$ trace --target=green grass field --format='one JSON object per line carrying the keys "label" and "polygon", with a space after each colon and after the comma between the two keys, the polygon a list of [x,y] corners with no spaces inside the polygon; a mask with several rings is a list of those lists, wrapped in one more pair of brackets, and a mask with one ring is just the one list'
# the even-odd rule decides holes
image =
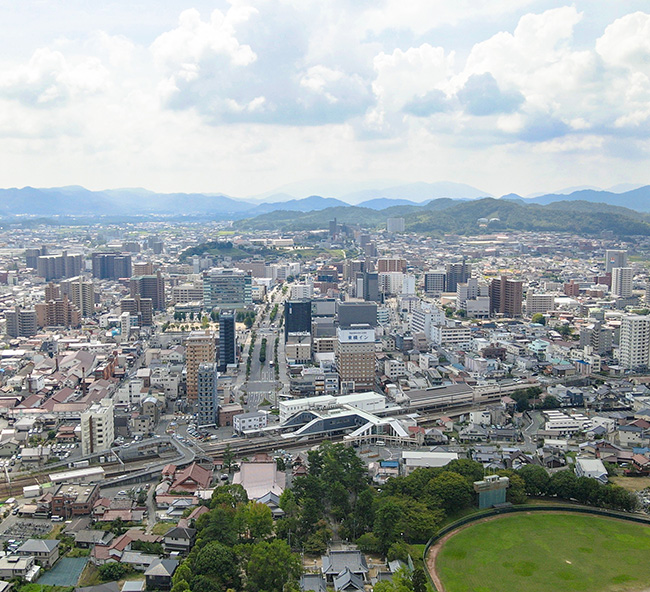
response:
{"label": "green grass field", "polygon": [[626,521],[576,514],[535,513],[511,515],[469,526],[451,537],[441,549],[436,562],[436,568],[447,592],[493,592],[514,591],[537,592],[609,592],[640,591],[650,589],[650,527]]}

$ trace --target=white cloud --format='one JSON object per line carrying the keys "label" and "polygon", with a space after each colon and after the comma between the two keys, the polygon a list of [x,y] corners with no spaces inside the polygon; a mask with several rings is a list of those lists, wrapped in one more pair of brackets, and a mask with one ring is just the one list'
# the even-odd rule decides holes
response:
{"label": "white cloud", "polygon": [[[516,163],[521,183],[535,183],[538,167],[549,167],[562,177],[562,153],[571,153],[577,167],[599,177],[605,175],[607,158],[636,167],[647,153],[650,128],[650,15],[639,12],[627,14],[624,6],[583,0],[561,7],[547,1],[463,0],[372,1],[231,0],[216,11],[212,2],[201,0],[168,20],[168,7],[136,34],[132,23],[119,28],[114,17],[104,29],[100,12],[85,19],[84,28],[66,37],[42,39],[21,59],[0,50],[0,156],[11,174],[28,176],[39,170],[53,183],[148,185],[158,189],[210,189],[242,193],[258,192],[301,175],[363,178],[369,175],[469,181],[497,194],[499,171]],[[62,179],[62,158],[80,178]],[[467,37],[455,42],[455,33]]]}
{"label": "white cloud", "polygon": [[65,103],[69,100],[83,95],[96,93],[106,88],[108,81],[108,73],[99,60],[93,57],[84,58],[73,63],[69,62],[61,52],[43,48],[35,51],[28,63],[0,73],[0,95],[33,106],[45,106]]}

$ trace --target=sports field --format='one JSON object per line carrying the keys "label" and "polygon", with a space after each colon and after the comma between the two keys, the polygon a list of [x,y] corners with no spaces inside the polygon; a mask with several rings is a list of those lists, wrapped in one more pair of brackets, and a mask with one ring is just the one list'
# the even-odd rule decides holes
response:
{"label": "sports field", "polygon": [[624,521],[588,515],[539,512],[528,514],[516,514],[471,524],[443,541],[435,559],[436,570],[446,592],[493,592],[514,591],[537,592],[610,592],[650,590],[650,526]]}

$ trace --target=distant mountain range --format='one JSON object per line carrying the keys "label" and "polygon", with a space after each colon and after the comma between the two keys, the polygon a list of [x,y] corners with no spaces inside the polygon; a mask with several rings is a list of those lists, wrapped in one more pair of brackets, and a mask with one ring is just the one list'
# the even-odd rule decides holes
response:
{"label": "distant mountain range", "polygon": [[[432,211],[468,201],[477,201],[490,195],[468,185],[453,183],[413,183],[378,189],[363,189],[337,198],[314,195],[300,199],[285,193],[274,193],[261,203],[252,198],[245,200],[222,194],[196,193],[159,193],[140,188],[133,188],[93,191],[77,186],[42,188],[0,189],[0,216],[6,219],[18,216],[92,216],[96,217],[121,216],[191,216],[222,220],[240,220],[275,214],[279,212],[307,213],[333,209],[340,210],[360,208],[369,212],[382,212],[381,218],[391,215],[409,215],[417,211]],[[620,207],[641,212],[650,212],[650,186],[644,186],[619,193],[594,189],[581,189],[565,195],[561,192],[526,198],[512,193],[494,201],[515,202],[524,205],[546,205],[558,202],[581,201]],[[270,216],[274,220],[283,218],[279,215]]]}
{"label": "distant mountain range", "polygon": [[594,235],[608,230],[619,236],[650,235],[650,215],[619,206],[578,200],[559,201],[544,205],[516,197],[503,199],[486,198],[473,200],[436,199],[422,205],[406,205],[390,207],[379,211],[359,206],[336,207],[318,211],[304,212],[291,212],[279,210],[240,221],[235,225],[242,230],[269,230],[292,231],[326,229],[329,220],[336,218],[339,223],[359,225],[369,228],[384,228],[388,217],[404,217],[407,232],[441,235],[450,233],[467,235],[506,230],[548,232],[568,232],[586,235]]}

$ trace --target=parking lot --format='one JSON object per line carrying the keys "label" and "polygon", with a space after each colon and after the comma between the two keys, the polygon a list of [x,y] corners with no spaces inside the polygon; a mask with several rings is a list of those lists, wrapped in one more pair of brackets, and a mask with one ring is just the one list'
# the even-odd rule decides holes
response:
{"label": "parking lot", "polygon": [[0,541],[4,549],[6,542],[8,551],[16,551],[22,543],[31,538],[44,538],[52,529],[52,524],[50,520],[46,519],[30,519],[26,520],[12,515],[8,517],[2,525],[3,530],[0,534]]}

